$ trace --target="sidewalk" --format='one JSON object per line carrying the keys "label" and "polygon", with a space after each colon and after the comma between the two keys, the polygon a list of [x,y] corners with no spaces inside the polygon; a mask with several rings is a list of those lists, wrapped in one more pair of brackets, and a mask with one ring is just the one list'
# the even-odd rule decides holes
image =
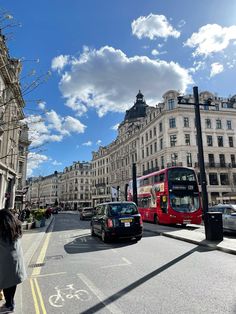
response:
{"label": "sidewalk", "polygon": [[236,233],[231,237],[224,233],[224,237],[223,241],[217,242],[219,241],[207,241],[205,238],[205,233],[204,226],[194,225],[190,225],[185,228],[172,227],[168,226],[151,224],[152,223],[144,223],[144,228],[150,231],[155,232],[163,236],[164,236],[199,245],[205,246],[217,250],[232,254],[236,254]]}

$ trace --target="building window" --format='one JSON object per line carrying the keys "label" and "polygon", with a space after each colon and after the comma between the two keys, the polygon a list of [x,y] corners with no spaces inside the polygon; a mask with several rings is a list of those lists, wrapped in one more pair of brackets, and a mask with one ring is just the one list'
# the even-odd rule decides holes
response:
{"label": "building window", "polygon": [[177,153],[172,153],[171,156],[171,164],[172,166],[176,166],[177,164],[178,157]]}
{"label": "building window", "polygon": [[155,159],[155,166],[157,169],[158,165],[158,161],[159,160]]}
{"label": "building window", "polygon": [[217,119],[216,122],[216,129],[221,129],[222,128],[222,124],[220,119]]}
{"label": "building window", "polygon": [[146,133],[146,141],[148,141],[148,133]]}
{"label": "building window", "polygon": [[149,154],[149,149],[150,148],[146,147],[146,155],[148,158]]}
{"label": "building window", "polygon": [[145,171],[145,167],[144,163],[142,167],[143,169],[143,174]]}
{"label": "building window", "polygon": [[205,119],[205,124],[206,128],[211,128],[211,120],[209,119]]}
{"label": "building window", "polygon": [[230,130],[232,129],[232,124],[231,120],[227,120],[226,123],[227,125],[227,129]]}
{"label": "building window", "polygon": [[218,181],[217,173],[210,173],[209,176],[209,181],[210,185],[218,185],[219,184]]}
{"label": "building window", "polygon": [[150,130],[149,134],[150,132],[150,140],[152,137],[152,130]]}
{"label": "building window", "polygon": [[164,163],[164,156],[161,156],[161,167],[162,169],[165,168]]}
{"label": "building window", "polygon": [[185,134],[185,144],[188,146],[190,146],[190,134]]}
{"label": "building window", "polygon": [[223,147],[224,146],[223,143],[223,136],[218,136],[217,139],[218,143],[218,147]]}
{"label": "building window", "polygon": [[142,135],[141,140],[141,144],[144,144],[144,140]]}
{"label": "building window", "polygon": [[169,127],[171,128],[175,128],[176,126],[176,122],[175,118],[170,118],[169,121]]}
{"label": "building window", "polygon": [[229,138],[228,136],[229,143],[229,147],[234,147],[233,141],[233,137],[231,135]]}
{"label": "building window", "polygon": [[213,146],[213,139],[211,135],[207,135],[207,146]]}
{"label": "building window", "polygon": [[152,156],[153,152],[153,147],[154,146],[150,145],[150,153]]}
{"label": "building window", "polygon": [[191,153],[187,153],[186,156],[187,161],[187,165],[188,167],[192,167],[192,158]]}
{"label": "building window", "polygon": [[156,154],[157,150],[157,142],[155,142],[154,145],[154,151]]}
{"label": "building window", "polygon": [[228,174],[224,173],[221,173],[220,175],[220,179],[221,185],[229,185],[229,178]]}
{"label": "building window", "polygon": [[225,167],[226,166],[225,159],[225,155],[223,154],[219,154],[220,167]]}
{"label": "building window", "polygon": [[184,122],[184,127],[189,127],[189,118],[187,117],[185,117],[183,118]]}
{"label": "building window", "polygon": [[214,154],[210,154],[208,155],[209,165],[211,167],[215,167],[215,165]]}
{"label": "building window", "polygon": [[161,137],[160,142],[160,150],[164,149],[163,148],[163,139]]}
{"label": "building window", "polygon": [[175,107],[175,100],[173,99],[169,99],[168,102],[168,108],[169,110],[173,110]]}
{"label": "building window", "polygon": [[156,128],[155,126],[153,130],[154,136],[156,136]]}
{"label": "building window", "polygon": [[163,131],[162,122],[160,122],[159,125],[159,132],[162,132]]}
{"label": "building window", "polygon": [[176,146],[177,138],[177,136],[175,135],[171,135],[170,138],[170,145],[171,147]]}
{"label": "building window", "polygon": [[144,158],[144,150],[142,150],[142,158]]}
{"label": "building window", "polygon": [[236,162],[235,155],[233,154],[230,155],[231,159],[231,165],[232,167],[236,167]]}

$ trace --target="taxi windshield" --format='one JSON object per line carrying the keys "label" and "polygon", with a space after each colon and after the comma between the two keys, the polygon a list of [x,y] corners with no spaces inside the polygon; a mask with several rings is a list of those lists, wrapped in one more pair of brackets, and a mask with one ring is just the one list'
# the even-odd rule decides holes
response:
{"label": "taxi windshield", "polygon": [[134,204],[111,204],[113,205],[109,205],[109,212],[111,216],[116,216],[129,215],[138,214],[138,210],[136,205]]}

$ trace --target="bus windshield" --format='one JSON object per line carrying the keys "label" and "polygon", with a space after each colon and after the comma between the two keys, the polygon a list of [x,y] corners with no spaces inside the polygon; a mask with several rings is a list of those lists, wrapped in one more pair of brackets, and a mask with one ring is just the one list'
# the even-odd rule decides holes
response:
{"label": "bus windshield", "polygon": [[169,169],[168,172],[168,180],[171,181],[196,181],[195,173],[192,169],[184,168],[175,168],[173,169]]}
{"label": "bus windshield", "polygon": [[170,204],[173,209],[174,210],[178,212],[193,212],[199,209],[200,204],[199,203],[199,197],[197,194],[193,194],[173,193],[174,192],[170,193]]}

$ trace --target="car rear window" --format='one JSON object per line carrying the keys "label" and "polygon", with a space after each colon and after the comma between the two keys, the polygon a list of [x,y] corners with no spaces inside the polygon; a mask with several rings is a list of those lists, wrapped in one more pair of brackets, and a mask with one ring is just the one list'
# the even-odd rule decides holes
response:
{"label": "car rear window", "polygon": [[86,212],[87,211],[89,211],[89,212],[93,210],[93,208],[87,208],[82,210]]}
{"label": "car rear window", "polygon": [[214,212],[219,212],[223,213],[226,208],[227,207],[221,207],[215,206],[217,207],[211,207],[209,210],[209,211]]}
{"label": "car rear window", "polygon": [[112,216],[117,216],[128,215],[138,214],[138,210],[135,204],[111,204],[113,205],[108,205],[109,213]]}

